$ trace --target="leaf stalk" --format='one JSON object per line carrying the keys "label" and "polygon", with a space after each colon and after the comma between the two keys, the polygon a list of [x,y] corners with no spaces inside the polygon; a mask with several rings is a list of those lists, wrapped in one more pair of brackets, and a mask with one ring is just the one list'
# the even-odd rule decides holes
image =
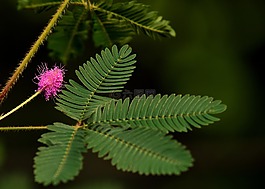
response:
{"label": "leaf stalk", "polygon": [[10,126],[6,127],[0,127],[0,131],[11,131],[26,130],[42,130],[47,129],[47,126]]}

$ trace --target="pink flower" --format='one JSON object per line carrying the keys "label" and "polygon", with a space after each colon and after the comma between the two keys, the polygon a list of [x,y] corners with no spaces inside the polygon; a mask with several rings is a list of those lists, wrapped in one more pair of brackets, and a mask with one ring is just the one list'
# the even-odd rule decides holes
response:
{"label": "pink flower", "polygon": [[54,66],[52,69],[48,69],[47,64],[42,64],[42,65],[38,67],[39,76],[38,74],[35,78],[39,81],[37,82],[38,86],[38,90],[40,90],[44,92],[44,96],[47,102],[50,98],[57,96],[57,93],[60,92],[63,85],[63,80],[65,72],[65,71],[63,68],[63,67]]}

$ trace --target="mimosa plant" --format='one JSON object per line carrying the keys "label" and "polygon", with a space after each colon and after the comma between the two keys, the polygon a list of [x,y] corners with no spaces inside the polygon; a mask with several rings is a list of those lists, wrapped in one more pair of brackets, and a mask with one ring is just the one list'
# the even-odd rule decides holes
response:
{"label": "mimosa plant", "polygon": [[[220,120],[215,115],[226,110],[226,106],[219,101],[207,96],[184,95],[178,94],[163,95],[159,94],[137,96],[133,98],[118,99],[110,98],[106,94],[121,92],[131,76],[136,66],[136,56],[128,44],[133,35],[142,33],[152,38],[165,37],[174,37],[175,33],[168,21],[159,16],[157,12],[149,10],[149,6],[134,1],[119,3],[115,3],[110,0],[93,1],[87,0],[18,0],[18,9],[34,9],[40,11],[44,11],[50,8],[58,7],[56,12],[3,88],[0,94],[1,104],[6,98],[8,93],[41,45],[47,40],[47,46],[51,51],[50,55],[60,60],[65,66],[54,65],[51,69],[45,64],[41,64],[35,79],[38,86],[35,93],[28,99],[9,112],[1,115],[0,121],[10,115],[39,95],[43,93],[46,100],[55,99],[55,108],[74,120],[76,124],[72,125],[55,120],[54,124],[45,126],[34,126],[0,127],[0,131],[16,130],[47,129],[47,133],[42,134],[39,140],[44,145],[38,149],[34,161],[34,172],[36,182],[46,185],[52,184],[54,185],[74,179],[82,168],[83,157],[88,150],[98,153],[98,157],[107,160],[111,160],[111,164],[120,170],[133,172],[146,175],[178,175],[192,166],[193,160],[191,153],[181,144],[172,138],[171,133],[192,131],[192,127],[200,128],[205,125],[211,124]],[[96,47],[103,47],[102,51],[80,66],[76,72],[78,82],[71,79],[67,82],[63,81],[66,72],[64,68],[67,64],[85,50],[85,42],[88,37],[92,38]]]}

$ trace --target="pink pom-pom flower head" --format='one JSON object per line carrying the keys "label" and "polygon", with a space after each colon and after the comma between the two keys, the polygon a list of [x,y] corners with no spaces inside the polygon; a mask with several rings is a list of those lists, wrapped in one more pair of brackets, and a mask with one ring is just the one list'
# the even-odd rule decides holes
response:
{"label": "pink pom-pom flower head", "polygon": [[56,97],[58,92],[60,92],[63,86],[63,81],[65,73],[65,69],[62,67],[56,66],[52,67],[54,68],[48,69],[47,64],[42,64],[42,65],[38,67],[38,69],[39,75],[36,76],[38,87],[38,91],[42,91],[44,94],[45,100],[47,101],[51,98]]}
{"label": "pink pom-pom flower head", "polygon": [[44,96],[47,102],[50,98],[52,98],[58,95],[56,94],[61,91],[63,86],[63,81],[65,73],[65,69],[63,67],[55,66],[51,69],[48,69],[47,64],[42,64],[42,65],[38,67],[39,76],[38,74],[34,79],[38,80],[37,81],[38,86],[38,90],[30,97],[19,105],[14,108],[6,114],[0,115],[0,120],[1,120],[13,113],[25,105],[37,96],[42,92],[44,93]]}

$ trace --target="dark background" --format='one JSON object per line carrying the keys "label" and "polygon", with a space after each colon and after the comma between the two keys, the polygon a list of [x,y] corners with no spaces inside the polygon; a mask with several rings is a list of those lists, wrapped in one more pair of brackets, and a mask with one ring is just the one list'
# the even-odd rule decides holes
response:
{"label": "dark background", "polygon": [[[265,3],[261,0],[228,1],[224,0],[180,0],[176,1],[162,0],[146,0],[138,2],[150,4],[152,10],[156,10],[166,19],[170,21],[177,34],[175,38],[158,40],[154,40],[142,35],[136,36],[130,44],[137,55],[137,67],[133,76],[126,86],[129,90],[151,88],[162,94],[191,94],[212,96],[216,99],[221,99],[228,107],[227,111],[219,115],[221,121],[209,126],[186,133],[177,133],[173,136],[191,151],[195,160],[193,168],[179,176],[141,176],[137,174],[121,172],[112,167],[109,162],[97,158],[97,154],[88,153],[84,155],[84,167],[74,181],[54,187],[50,186],[46,188],[84,189],[104,188],[113,189],[152,188],[199,188],[230,189],[264,188],[265,148],[264,99],[264,75],[265,25],[264,21],[265,11]],[[16,0],[1,1],[0,12],[1,19],[0,36],[1,47],[0,76],[0,84],[4,85],[14,69],[23,58],[46,24],[54,10],[39,14],[29,11],[16,9]],[[44,131],[24,131],[20,132],[0,132],[0,189],[8,189],[18,187],[22,189],[34,189],[45,188],[41,185],[34,183],[33,168],[33,158],[40,144],[37,140]],[[33,101],[12,115],[0,122],[0,126],[46,125],[56,121],[72,123],[70,119],[54,109],[54,101],[47,102],[40,96]],[[34,93],[37,86],[32,81],[36,74],[36,67],[42,62],[49,62],[49,66],[57,63],[47,56],[48,52],[44,44],[33,59],[0,108],[0,113],[6,112]],[[87,57],[80,57],[79,60],[68,65],[66,79],[74,77],[74,69],[98,51],[91,46],[87,52]]]}

